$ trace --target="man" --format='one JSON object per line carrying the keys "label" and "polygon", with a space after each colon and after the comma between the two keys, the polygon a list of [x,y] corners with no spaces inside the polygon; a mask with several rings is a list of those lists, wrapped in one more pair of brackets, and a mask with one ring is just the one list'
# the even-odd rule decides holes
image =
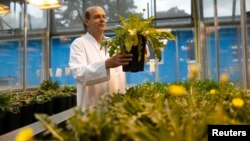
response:
{"label": "man", "polygon": [[105,12],[103,8],[98,6],[92,6],[86,9],[84,20],[84,23],[87,28],[87,33],[81,37],[74,40],[70,47],[70,54],[69,65],[72,71],[73,75],[77,82],[77,105],[80,106],[84,111],[88,106],[93,107],[97,106],[97,103],[101,95],[108,93],[119,92],[117,91],[124,92],[125,90],[125,75],[122,69],[121,65],[127,65],[132,59],[132,54],[119,54],[109,58],[106,49],[100,50],[100,42],[105,38],[104,33],[106,26],[106,17]]}

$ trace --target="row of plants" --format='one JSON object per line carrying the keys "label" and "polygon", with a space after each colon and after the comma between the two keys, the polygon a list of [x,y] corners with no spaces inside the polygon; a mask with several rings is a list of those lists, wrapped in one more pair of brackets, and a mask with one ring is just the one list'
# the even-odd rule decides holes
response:
{"label": "row of plants", "polygon": [[[97,108],[89,108],[83,112],[79,107],[75,108],[75,115],[66,121],[66,128],[60,127],[52,122],[49,116],[45,114],[35,114],[36,118],[42,123],[47,130],[46,133],[52,135],[49,140],[70,141],[118,141],[122,140],[127,141],[185,141],[204,141],[208,140],[208,136],[207,129],[209,124],[250,124],[250,92],[239,88],[229,81],[229,77],[223,74],[218,83],[212,80],[198,80],[197,69],[190,67],[189,81],[169,83],[147,82],[130,88],[124,93],[119,93],[107,94],[102,97]],[[32,129],[26,128],[17,135],[17,140],[21,139],[22,141],[35,140],[42,140],[44,139],[32,137]]]}
{"label": "row of plants", "polygon": [[44,113],[48,115],[53,115],[73,107],[76,106],[76,90],[75,86],[60,86],[58,82],[49,80],[45,80],[40,84],[39,88],[20,92],[9,91],[0,93],[0,134],[3,134],[32,123],[38,120],[34,116],[35,113]]}

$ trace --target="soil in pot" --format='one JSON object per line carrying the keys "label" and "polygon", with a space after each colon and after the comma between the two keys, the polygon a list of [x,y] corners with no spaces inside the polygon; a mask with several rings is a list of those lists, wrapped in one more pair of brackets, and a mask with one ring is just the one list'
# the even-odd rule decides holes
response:
{"label": "soil in pot", "polygon": [[[130,64],[123,66],[123,71],[126,72],[135,72],[144,71],[144,67],[145,63],[144,65],[145,55],[146,44],[146,40],[145,38],[141,36],[142,47],[140,55],[138,51],[138,46],[133,46],[130,52],[127,52],[133,54],[133,57],[131,62],[128,63]],[[140,60],[138,59],[139,57],[139,54],[141,59]]]}

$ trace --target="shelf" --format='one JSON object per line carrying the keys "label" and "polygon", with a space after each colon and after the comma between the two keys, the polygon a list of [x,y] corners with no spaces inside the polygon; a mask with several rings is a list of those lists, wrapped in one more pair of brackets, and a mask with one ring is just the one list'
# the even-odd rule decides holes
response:
{"label": "shelf", "polygon": [[[34,123],[33,123],[18,129],[12,131],[7,133],[0,136],[0,141],[15,141],[16,136],[22,129],[27,128],[32,128],[33,130],[33,135],[38,135],[36,134],[40,133],[45,130],[45,129],[42,124],[38,121]],[[62,122],[68,119],[73,116],[74,112],[74,108],[70,108],[72,109],[69,109],[60,113],[56,114],[51,116],[53,122],[57,124]]]}

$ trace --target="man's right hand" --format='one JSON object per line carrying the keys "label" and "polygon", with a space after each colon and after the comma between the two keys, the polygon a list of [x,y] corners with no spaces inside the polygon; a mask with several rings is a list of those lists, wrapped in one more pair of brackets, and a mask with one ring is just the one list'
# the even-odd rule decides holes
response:
{"label": "man's right hand", "polygon": [[113,68],[117,67],[121,65],[128,65],[131,60],[132,62],[132,59],[133,55],[131,54],[118,54],[116,55],[111,57],[106,60],[105,63],[106,69]]}

